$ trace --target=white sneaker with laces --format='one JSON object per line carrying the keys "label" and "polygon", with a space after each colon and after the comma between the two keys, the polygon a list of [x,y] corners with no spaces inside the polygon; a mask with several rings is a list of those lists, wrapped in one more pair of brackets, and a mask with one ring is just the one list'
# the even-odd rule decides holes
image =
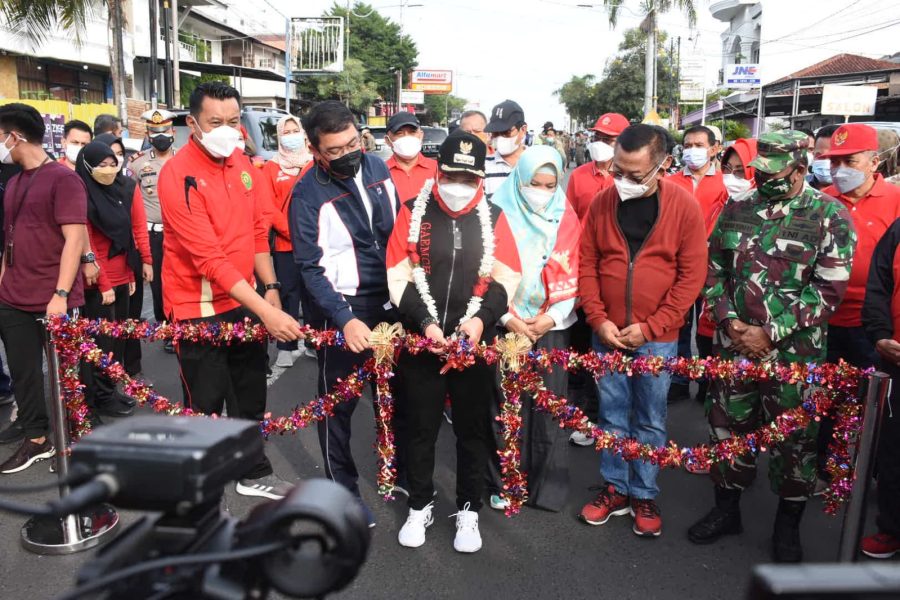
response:
{"label": "white sneaker with laces", "polygon": [[570,435],[569,440],[572,444],[583,447],[590,446],[594,445],[595,441],[594,438],[590,437],[583,433],[579,431],[575,431]]}
{"label": "white sneaker with laces", "polygon": [[470,503],[466,503],[462,510],[451,516],[456,516],[456,526],[457,530],[454,542],[454,549],[461,553],[474,553],[481,549],[482,545],[482,540],[478,525],[478,513],[470,510]]}
{"label": "white sneaker with laces", "polygon": [[433,503],[429,503],[427,506],[420,510],[410,508],[407,520],[401,529],[398,534],[398,540],[400,544],[405,547],[416,548],[421,546],[425,543],[427,527],[431,526],[433,522]]}
{"label": "white sneaker with laces", "polygon": [[272,500],[279,500],[287,496],[294,487],[293,484],[282,479],[273,473],[263,477],[255,479],[241,479],[236,482],[235,491],[239,494],[245,496],[266,498]]}
{"label": "white sneaker with laces", "polygon": [[288,350],[279,350],[277,356],[275,364],[276,367],[287,368],[292,367],[296,359],[292,351]]}

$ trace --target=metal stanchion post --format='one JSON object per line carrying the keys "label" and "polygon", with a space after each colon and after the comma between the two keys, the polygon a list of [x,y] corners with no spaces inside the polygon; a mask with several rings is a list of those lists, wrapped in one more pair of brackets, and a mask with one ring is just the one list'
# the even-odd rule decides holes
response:
{"label": "metal stanchion post", "polygon": [[862,427],[857,439],[853,477],[852,491],[845,510],[839,546],[838,561],[843,562],[855,562],[859,555],[859,545],[866,515],[866,504],[880,427],[890,388],[891,378],[881,371],[869,375],[864,402]]}
{"label": "metal stanchion post", "polygon": [[[108,540],[119,519],[118,514],[111,505],[101,504],[65,517],[36,516],[28,520],[21,530],[22,544],[25,549],[38,554],[47,555],[69,554],[92,548]],[[68,422],[59,379],[59,361],[52,333],[45,328],[45,352],[47,360],[50,394],[48,408],[51,424],[51,433],[55,449],[56,471],[60,482],[59,491],[61,497],[70,493],[65,482],[68,475]]]}

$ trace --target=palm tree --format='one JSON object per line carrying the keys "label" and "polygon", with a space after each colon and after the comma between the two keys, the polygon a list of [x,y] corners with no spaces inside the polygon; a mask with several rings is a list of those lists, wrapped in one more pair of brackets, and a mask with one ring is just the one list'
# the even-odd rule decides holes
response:
{"label": "palm tree", "polygon": [[88,18],[101,2],[106,5],[111,42],[109,46],[110,60],[110,69],[116,103],[121,113],[120,117],[125,118],[125,77],[123,57],[122,33],[125,23],[121,0],[0,0],[0,14],[6,21],[10,29],[18,33],[34,48],[46,39],[48,35],[58,27],[73,34],[76,44],[80,44],[84,34],[85,24]]}
{"label": "palm tree", "polygon": [[[656,86],[657,32],[657,16],[676,8],[686,16],[691,27],[695,27],[697,19],[696,4],[695,0],[641,0],[641,9],[644,19],[639,27],[647,34],[647,49],[645,59],[645,79],[644,116],[656,110]],[[604,0],[603,4],[608,12],[609,23],[612,28],[616,27],[620,7],[624,4],[625,0]]]}

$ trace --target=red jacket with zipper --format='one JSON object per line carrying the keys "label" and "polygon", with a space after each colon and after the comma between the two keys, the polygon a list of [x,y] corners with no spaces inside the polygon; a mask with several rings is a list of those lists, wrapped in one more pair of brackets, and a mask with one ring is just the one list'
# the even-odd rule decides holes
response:
{"label": "red jacket with zipper", "polygon": [[699,295],[704,282],[707,263],[707,246],[703,216],[694,197],[676,183],[662,179],[658,188],[659,213],[656,221],[637,254],[632,257],[618,221],[618,208],[621,202],[615,186],[603,190],[594,201],[586,218],[581,239],[579,269],[579,295],[589,324],[595,332],[606,321],[612,321],[619,329],[638,322],[647,341],[671,342],[676,340],[685,315]]}

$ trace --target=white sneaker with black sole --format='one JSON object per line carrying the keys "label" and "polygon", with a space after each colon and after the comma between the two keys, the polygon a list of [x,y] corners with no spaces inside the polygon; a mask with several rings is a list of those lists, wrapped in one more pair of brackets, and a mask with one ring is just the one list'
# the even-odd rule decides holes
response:
{"label": "white sneaker with black sole", "polygon": [[275,500],[283,499],[295,486],[274,474],[269,475],[255,479],[242,479],[237,482],[235,488],[236,493],[244,496],[255,497],[260,497]]}
{"label": "white sneaker with black sole", "polygon": [[574,445],[583,447],[592,446],[595,444],[594,438],[590,437],[580,431],[576,431],[571,434],[569,438],[569,442]]}
{"label": "white sneaker with black sole", "polygon": [[398,542],[405,547],[416,548],[421,546],[425,543],[426,535],[426,529],[433,524],[433,503],[430,503],[420,510],[409,509],[408,518],[398,534]]}
{"label": "white sneaker with black sole", "polygon": [[454,549],[461,553],[474,553],[481,549],[482,545],[482,540],[478,525],[478,513],[470,510],[470,503],[466,503],[462,510],[451,516],[456,516],[456,526],[457,530],[454,542]]}
{"label": "white sneaker with black sole", "polygon": [[292,351],[288,350],[279,350],[277,356],[274,366],[282,368],[288,368],[292,367],[296,359]]}

